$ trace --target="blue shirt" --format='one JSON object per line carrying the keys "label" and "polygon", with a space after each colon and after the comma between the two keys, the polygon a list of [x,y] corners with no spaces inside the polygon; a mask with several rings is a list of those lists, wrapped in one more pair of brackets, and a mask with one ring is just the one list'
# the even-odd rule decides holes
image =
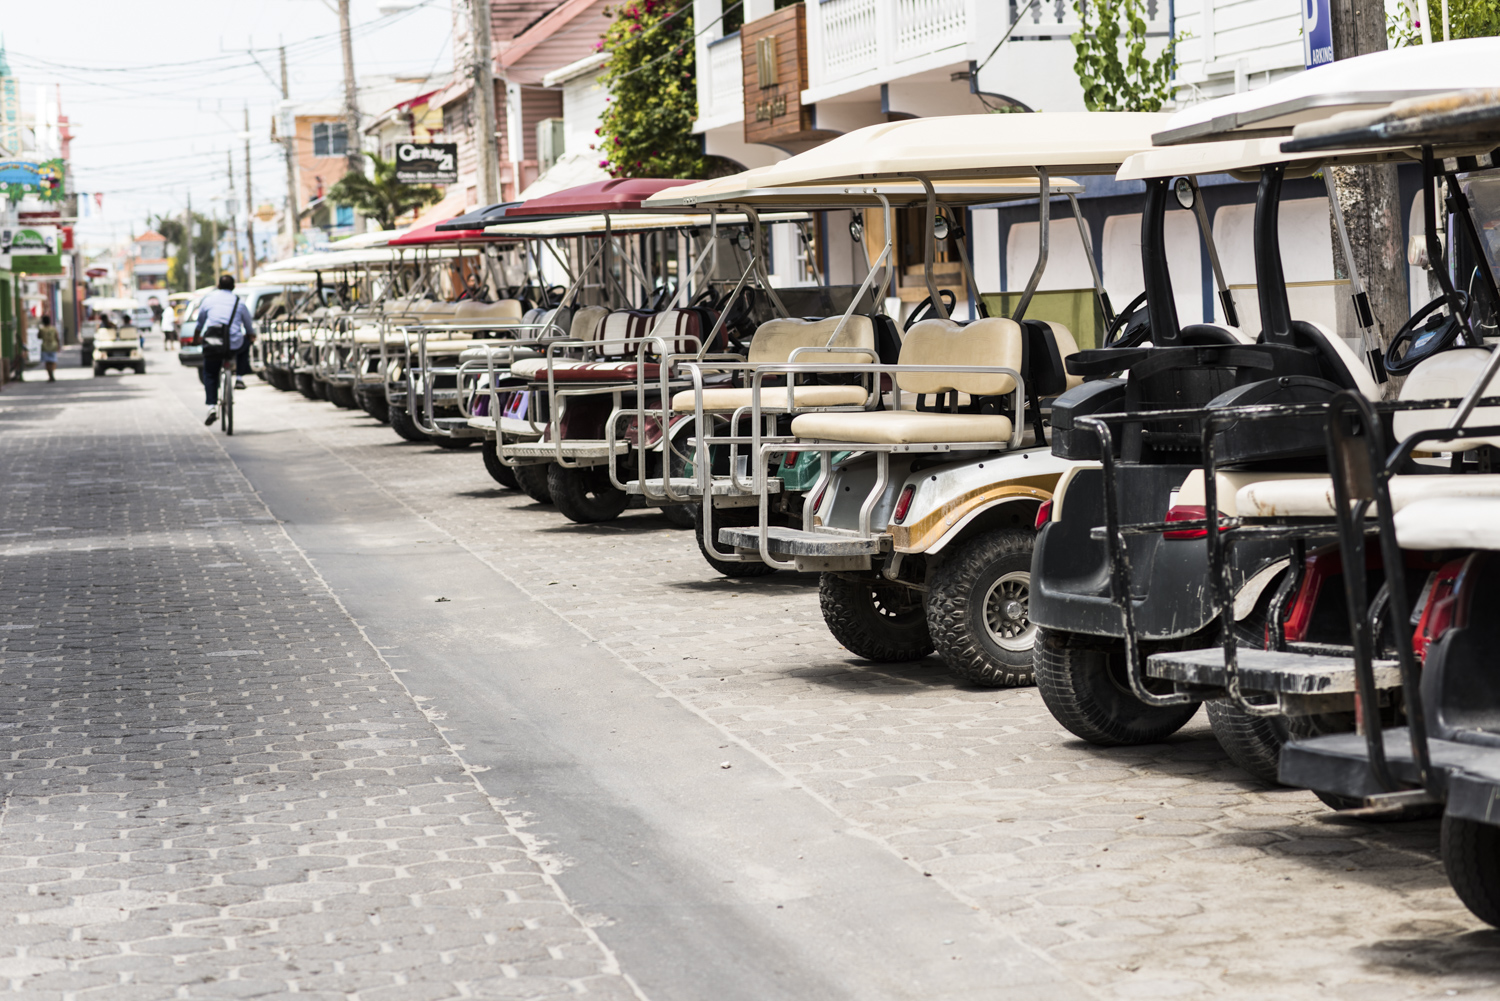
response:
{"label": "blue shirt", "polygon": [[243,346],[246,333],[253,333],[253,321],[243,300],[239,300],[236,308],[237,297],[234,292],[220,289],[206,295],[199,308],[194,337],[200,336],[205,326],[225,325],[230,327],[230,350],[239,351]]}

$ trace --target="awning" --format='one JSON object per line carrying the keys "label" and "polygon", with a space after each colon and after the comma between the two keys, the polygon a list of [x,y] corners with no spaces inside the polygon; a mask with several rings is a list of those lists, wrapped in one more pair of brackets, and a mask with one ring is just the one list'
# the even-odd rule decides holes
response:
{"label": "awning", "polygon": [[645,199],[663,189],[695,183],[689,179],[662,179],[628,178],[589,183],[530,200],[506,212],[506,218],[601,213],[625,212],[637,210]]}

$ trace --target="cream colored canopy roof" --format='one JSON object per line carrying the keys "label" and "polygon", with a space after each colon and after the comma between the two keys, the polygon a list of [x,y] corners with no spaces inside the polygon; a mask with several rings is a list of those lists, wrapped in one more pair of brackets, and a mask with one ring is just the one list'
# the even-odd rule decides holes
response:
{"label": "cream colored canopy roof", "polygon": [[762,187],[902,179],[1034,177],[1038,166],[1058,175],[1113,174],[1128,156],[1151,147],[1151,134],[1164,128],[1170,116],[1163,114],[1116,112],[1080,113],[1056,112],[956,116],[912,119],[866,127],[752,173],[755,183]]}
{"label": "cream colored canopy roof", "polygon": [[1275,163],[1288,163],[1293,168],[1312,169],[1322,165],[1395,161],[1405,161],[1421,158],[1418,150],[1395,147],[1363,150],[1292,154],[1281,152],[1282,138],[1268,138],[1228,140],[1208,143],[1194,143],[1156,148],[1133,155],[1122,165],[1116,176],[1118,180],[1140,180],[1186,175],[1251,172],[1264,165]]}
{"label": "cream colored canopy roof", "polygon": [[[606,222],[604,214],[493,224],[485,228],[486,235],[507,235],[517,237],[554,237],[599,234],[605,232]],[[666,214],[654,213],[611,213],[608,221],[611,232],[619,233],[706,226],[709,221],[706,214]],[[785,212],[760,216],[762,223],[806,221],[810,217],[804,212]],[[718,214],[717,222],[722,225],[745,224],[749,218],[743,213]]]}
{"label": "cream colored canopy roof", "polygon": [[[864,207],[878,205],[877,193],[886,196],[896,206],[925,204],[926,189],[916,181],[891,181],[863,184],[764,186],[758,182],[770,168],[758,168],[743,173],[659,192],[642,204],[649,208],[667,208],[751,205],[759,207],[799,207],[809,209]],[[1021,177],[995,180],[976,179],[933,182],[937,199],[947,205],[971,205],[1038,197],[1040,184],[1038,179]],[[1060,177],[1050,183],[1053,194],[1080,193],[1084,188],[1075,181]]]}

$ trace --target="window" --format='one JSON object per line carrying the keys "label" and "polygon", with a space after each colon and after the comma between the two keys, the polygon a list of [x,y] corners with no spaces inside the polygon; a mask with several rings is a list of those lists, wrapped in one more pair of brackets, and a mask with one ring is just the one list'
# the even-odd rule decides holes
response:
{"label": "window", "polygon": [[339,227],[354,226],[354,216],[352,206],[336,206],[335,225]]}
{"label": "window", "polygon": [[313,151],[315,157],[332,157],[345,156],[347,152],[347,134],[345,122],[326,122],[313,124]]}

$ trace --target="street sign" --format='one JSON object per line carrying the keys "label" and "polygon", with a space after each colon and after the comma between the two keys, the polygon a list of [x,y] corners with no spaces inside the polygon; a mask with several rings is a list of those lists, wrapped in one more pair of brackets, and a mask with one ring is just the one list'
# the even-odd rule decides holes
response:
{"label": "street sign", "polygon": [[1309,69],[1334,62],[1334,56],[1331,29],[1330,0],[1301,0],[1303,23],[1305,66]]}
{"label": "street sign", "polygon": [[396,145],[396,178],[399,182],[411,184],[452,184],[458,181],[457,157],[459,146],[455,143],[421,143],[409,142]]}

